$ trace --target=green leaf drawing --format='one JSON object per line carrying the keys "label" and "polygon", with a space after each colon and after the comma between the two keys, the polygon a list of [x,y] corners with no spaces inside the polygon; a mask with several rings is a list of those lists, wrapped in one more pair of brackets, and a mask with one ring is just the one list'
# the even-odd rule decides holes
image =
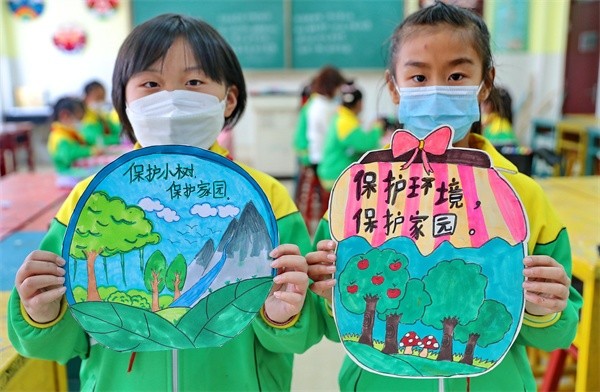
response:
{"label": "green leaf drawing", "polygon": [[87,331],[100,343],[116,351],[154,351],[177,348],[194,348],[192,341],[176,327],[163,318],[151,312],[123,304],[106,302],[85,302],[71,305],[71,313]]}
{"label": "green leaf drawing", "polygon": [[177,325],[178,329],[191,338],[195,347],[216,347],[225,343],[230,339],[238,334],[250,323],[262,306],[272,286],[272,276],[245,280],[225,286],[205,297],[184,316]]}

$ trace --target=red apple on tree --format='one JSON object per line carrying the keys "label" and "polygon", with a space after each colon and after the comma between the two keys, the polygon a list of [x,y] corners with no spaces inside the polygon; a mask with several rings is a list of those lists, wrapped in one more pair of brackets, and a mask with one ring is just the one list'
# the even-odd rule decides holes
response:
{"label": "red apple on tree", "polygon": [[361,270],[367,269],[369,266],[369,261],[366,259],[361,259],[357,264],[358,268]]}
{"label": "red apple on tree", "polygon": [[347,291],[351,294],[353,294],[357,292],[358,290],[358,286],[355,284],[347,286]]}
{"label": "red apple on tree", "polygon": [[381,285],[384,281],[384,277],[380,275],[374,275],[371,280],[374,285]]}
{"label": "red apple on tree", "polygon": [[390,298],[397,298],[401,294],[401,290],[397,288],[391,288],[387,290],[387,296]]}
{"label": "red apple on tree", "polygon": [[390,264],[389,267],[392,271],[396,271],[400,269],[402,267],[402,263],[401,262],[396,260],[396,261]]}

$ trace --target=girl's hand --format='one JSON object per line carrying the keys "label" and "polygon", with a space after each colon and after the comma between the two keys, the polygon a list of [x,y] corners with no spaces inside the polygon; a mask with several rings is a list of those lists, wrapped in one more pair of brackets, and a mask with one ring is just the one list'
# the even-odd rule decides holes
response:
{"label": "girl's hand", "polygon": [[39,323],[46,323],[55,320],[58,316],[61,306],[61,300],[66,290],[64,284],[65,280],[64,276],[65,272],[64,268],[65,262],[63,258],[51,252],[37,250],[30,253],[26,258],[17,272],[15,280],[15,286],[24,307],[30,317],[35,321]]}
{"label": "girl's hand", "polygon": [[336,270],[335,262],[336,262],[335,248],[336,246],[334,241],[328,240],[321,240],[317,245],[317,251],[313,252],[307,254],[306,259],[308,266],[308,277],[314,281],[309,288],[318,295],[323,297],[331,303],[332,299],[332,291],[333,287],[336,283],[336,280],[332,276]]}
{"label": "girl's hand", "polygon": [[522,286],[526,290],[525,295],[526,301],[525,308],[528,313],[534,315],[544,315],[559,312],[565,309],[569,295],[570,280],[565,271],[564,267],[551,257],[540,255],[528,256],[524,258],[525,269],[523,273],[526,279]]}
{"label": "girl's hand", "polygon": [[301,255],[298,246],[291,244],[283,244],[272,250],[270,256],[275,259],[271,264],[272,267],[277,269],[277,275],[273,280],[275,284],[265,302],[265,312],[268,318],[276,322],[283,323],[299,313],[303,306],[308,288],[307,266],[305,258]]}

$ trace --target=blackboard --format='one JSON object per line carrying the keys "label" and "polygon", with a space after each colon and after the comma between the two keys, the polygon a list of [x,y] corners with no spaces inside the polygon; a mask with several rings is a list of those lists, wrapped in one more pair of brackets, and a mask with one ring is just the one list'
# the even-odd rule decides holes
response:
{"label": "blackboard", "polygon": [[403,18],[404,0],[132,0],[133,24],[137,25],[157,15],[168,12],[185,14],[205,20],[218,30],[233,47],[244,69],[319,68],[327,63],[342,68],[380,68],[384,66],[388,40],[394,28]]}
{"label": "blackboard", "polygon": [[137,25],[155,16],[165,13],[179,13],[199,18],[210,24],[219,31],[235,51],[244,69],[260,69],[281,68],[285,67],[284,32],[285,32],[284,21],[285,17],[283,0],[133,0],[132,5],[133,24]]}
{"label": "blackboard", "polygon": [[388,40],[396,26],[403,20],[403,0],[295,0],[292,4],[292,67],[297,68],[318,68],[326,63],[345,68],[379,68],[385,66]]}

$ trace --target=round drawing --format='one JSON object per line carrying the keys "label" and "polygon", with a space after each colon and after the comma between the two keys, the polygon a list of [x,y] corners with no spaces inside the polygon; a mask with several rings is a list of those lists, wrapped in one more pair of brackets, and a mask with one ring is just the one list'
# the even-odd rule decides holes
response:
{"label": "round drawing", "polygon": [[274,271],[270,266],[269,252],[278,244],[276,221],[268,200],[254,179],[238,165],[218,154],[188,146],[157,146],[136,150],[123,155],[100,171],[91,182],[79,200],[67,227],[62,255],[67,262],[66,295],[73,316],[94,339],[112,349],[119,351],[147,351],[221,346],[248,326],[263,304],[271,288]]}

